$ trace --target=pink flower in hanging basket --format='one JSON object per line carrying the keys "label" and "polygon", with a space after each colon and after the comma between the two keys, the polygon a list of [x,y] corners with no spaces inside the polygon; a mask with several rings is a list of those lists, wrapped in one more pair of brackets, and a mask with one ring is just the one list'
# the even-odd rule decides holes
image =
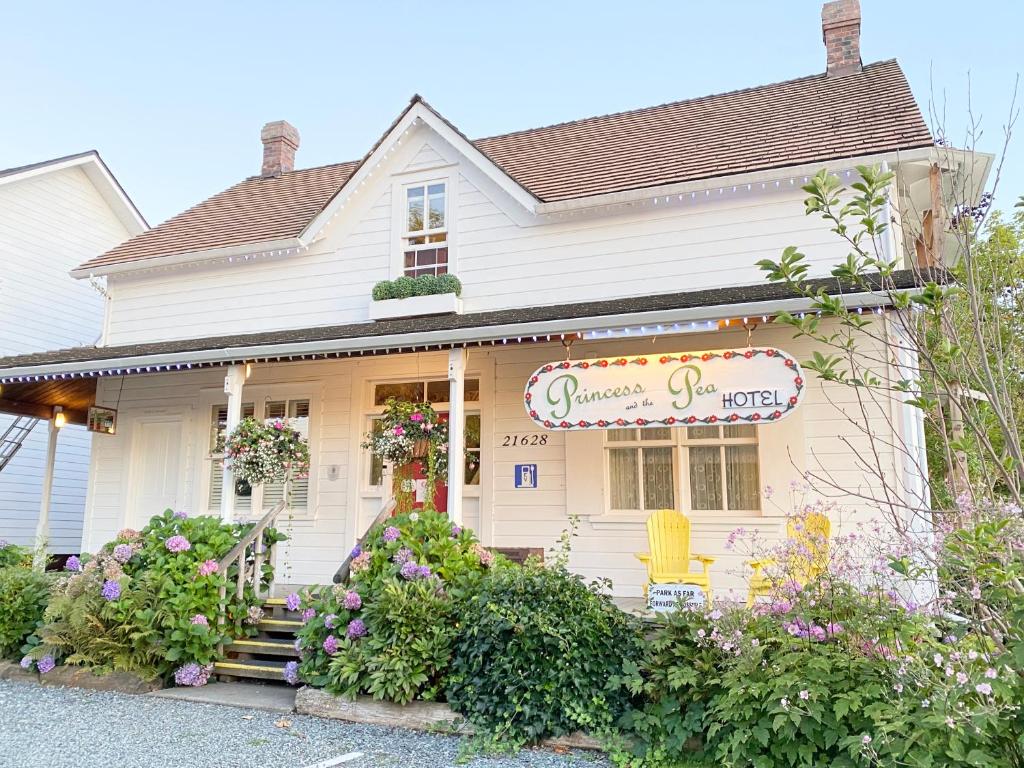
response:
{"label": "pink flower in hanging basket", "polygon": [[419,422],[423,421],[424,417],[421,413],[417,411],[418,412],[413,412],[410,416],[410,420],[414,422]]}
{"label": "pink flower in hanging basket", "polygon": [[405,434],[404,428],[400,425],[394,427],[393,431],[396,436],[401,436]]}

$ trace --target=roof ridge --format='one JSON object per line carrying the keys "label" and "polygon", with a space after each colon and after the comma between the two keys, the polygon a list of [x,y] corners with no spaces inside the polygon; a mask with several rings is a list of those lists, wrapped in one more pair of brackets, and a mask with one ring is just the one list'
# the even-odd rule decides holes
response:
{"label": "roof ridge", "polygon": [[0,169],[0,177],[15,175],[19,173],[59,163],[82,158],[92,155],[99,157],[99,152],[95,149],[91,149],[80,152],[14,167]]}
{"label": "roof ridge", "polygon": [[[653,105],[580,118],[524,129],[472,139],[472,143],[521,135],[556,128],[561,128],[586,122],[635,114],[686,104],[692,104],[707,100],[737,95],[778,86],[794,84],[816,79],[828,79],[827,73],[818,73],[795,78],[710,94]],[[889,64],[898,64],[896,57],[869,63],[863,66],[861,71]]]}

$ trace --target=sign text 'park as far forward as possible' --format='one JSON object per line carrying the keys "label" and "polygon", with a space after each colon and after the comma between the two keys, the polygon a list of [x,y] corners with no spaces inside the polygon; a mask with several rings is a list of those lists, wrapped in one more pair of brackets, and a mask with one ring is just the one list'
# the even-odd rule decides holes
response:
{"label": "sign text 'park as far forward as possible'", "polygon": [[648,427],[775,422],[789,415],[799,404],[805,391],[803,372],[795,359],[781,350],[763,347],[554,362],[543,366],[528,378],[524,395],[525,407],[531,418],[545,428],[555,430],[608,429],[637,426]]}

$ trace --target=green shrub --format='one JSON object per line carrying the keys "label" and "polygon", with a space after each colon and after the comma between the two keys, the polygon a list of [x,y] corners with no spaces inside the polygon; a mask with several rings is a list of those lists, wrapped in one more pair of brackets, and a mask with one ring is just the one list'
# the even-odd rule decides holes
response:
{"label": "green shrub", "polygon": [[446,694],[450,705],[480,731],[491,747],[513,747],[578,730],[599,734],[608,730],[627,705],[627,695],[620,687],[608,687],[609,680],[619,673],[624,663],[638,658],[641,637],[638,621],[620,611],[602,591],[603,584],[588,584],[559,565],[554,567],[530,566],[498,569],[488,574],[463,611]]}
{"label": "green shrub", "polygon": [[391,281],[380,281],[372,288],[372,298],[376,301],[381,301],[389,299],[399,299],[417,296],[435,295],[453,293],[457,296],[461,295],[462,289],[461,281],[453,274],[442,274],[440,275],[421,275],[415,278],[403,275]]}
{"label": "green shrub", "polygon": [[375,284],[372,290],[372,297],[374,301],[381,301],[395,298],[393,287],[393,282],[389,280],[384,280]]}
{"label": "green shrub", "polygon": [[[112,670],[132,671],[146,677],[169,677],[174,668],[188,662],[206,666],[216,660],[218,644],[253,633],[253,612],[259,601],[248,583],[240,600],[228,589],[226,624],[217,626],[220,587],[235,583],[237,565],[227,573],[217,571],[216,562],[230,551],[249,526],[224,524],[214,516],[189,517],[168,510],[162,515],[153,517],[141,533],[125,528],[94,557],[83,556],[82,570],[61,575],[30,655],[36,660],[46,656],[102,672]],[[272,528],[264,534],[267,546],[282,539]],[[262,575],[265,587],[272,578],[272,567],[264,563]]]}
{"label": "green shrub", "polygon": [[402,299],[410,297],[414,295],[416,285],[414,279],[411,277],[403,275],[395,279],[392,284],[392,292],[395,298]]}
{"label": "green shrub", "polygon": [[30,567],[32,564],[32,552],[28,548],[10,544],[0,538],[0,568],[19,566]]}
{"label": "green shrub", "polygon": [[451,657],[452,644],[457,631],[453,601],[438,579],[422,579],[414,581],[392,579],[385,583],[377,598],[369,602],[361,618],[367,628],[366,636],[341,639],[337,654],[329,664],[327,688],[348,697],[365,692],[376,698],[404,704],[414,699],[433,700],[440,698]]}
{"label": "green shrub", "polygon": [[0,658],[20,659],[22,646],[26,640],[37,628],[49,600],[50,578],[43,574],[21,565],[13,565],[0,568]]}
{"label": "green shrub", "polygon": [[439,289],[437,275],[421,275],[415,278],[414,293],[415,296],[425,296],[438,294],[444,292]]}
{"label": "green shrub", "polygon": [[452,525],[445,514],[428,509],[394,516],[370,530],[352,563],[351,584],[316,588],[302,598],[302,606],[310,615],[298,634],[302,659],[298,674],[304,682],[347,696],[365,693],[384,699],[405,702],[415,698],[435,699],[442,688],[461,605],[472,594],[485,573],[499,558],[482,548],[471,532]]}
{"label": "green shrub", "polygon": [[437,281],[438,293],[453,293],[457,296],[461,296],[462,286],[461,281],[455,275],[446,273],[437,277]]}

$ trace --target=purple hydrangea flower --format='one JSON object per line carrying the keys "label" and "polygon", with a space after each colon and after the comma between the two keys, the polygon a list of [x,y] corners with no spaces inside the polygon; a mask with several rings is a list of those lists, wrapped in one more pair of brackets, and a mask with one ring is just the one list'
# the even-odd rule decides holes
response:
{"label": "purple hydrangea flower", "polygon": [[192,545],[190,543],[184,536],[176,535],[171,537],[164,543],[167,550],[173,553],[178,553],[190,550]]}
{"label": "purple hydrangea flower", "polygon": [[186,512],[180,510],[173,513],[173,517],[177,519],[186,519],[188,516]]}
{"label": "purple hydrangea flower", "polygon": [[431,575],[431,570],[429,566],[425,565],[419,565],[417,576],[422,579],[429,578]]}
{"label": "purple hydrangea flower", "polygon": [[209,622],[206,616],[202,614],[195,614],[191,620],[191,624],[198,625],[209,626]]}
{"label": "purple hydrangea flower", "polygon": [[419,566],[415,561],[409,560],[403,564],[400,570],[400,575],[407,580],[413,580],[419,577]]}
{"label": "purple hydrangea flower", "polygon": [[333,634],[327,636],[323,642],[322,647],[327,654],[332,655],[336,653],[338,648],[337,639]]}
{"label": "purple hydrangea flower", "polygon": [[21,659],[20,664],[21,668],[26,670],[31,668],[33,664],[33,660],[30,656],[26,655]]}
{"label": "purple hydrangea flower", "polygon": [[82,571],[83,566],[79,557],[72,555],[67,560],[65,564],[65,568],[67,571],[78,572]]}
{"label": "purple hydrangea flower", "polygon": [[183,665],[176,670],[174,675],[175,683],[180,686],[186,686],[199,687],[206,684],[212,671],[212,665],[202,666],[195,662],[190,662]]}
{"label": "purple hydrangea flower", "polygon": [[349,639],[354,639],[365,636],[367,633],[367,629],[364,622],[360,619],[356,618],[349,623],[346,632],[346,634]]}
{"label": "purple hydrangea flower", "polygon": [[41,674],[45,674],[52,670],[56,665],[52,655],[46,655],[37,661],[37,669]]}
{"label": "purple hydrangea flower", "polygon": [[219,571],[219,563],[215,560],[210,559],[205,561],[199,566],[198,573],[201,576],[207,576]]}
{"label": "purple hydrangea flower", "polygon": [[343,607],[347,610],[353,611],[361,609],[362,603],[360,595],[356,591],[350,590],[346,592],[346,593],[343,603]]}
{"label": "purple hydrangea flower", "polygon": [[362,552],[361,546],[357,544],[350,552],[350,559],[354,559],[359,556]]}
{"label": "purple hydrangea flower", "polygon": [[382,536],[382,539],[387,542],[392,542],[397,540],[400,536],[400,531],[397,527],[393,526],[388,526],[385,530]]}
{"label": "purple hydrangea flower", "polygon": [[122,543],[115,546],[112,552],[112,557],[118,562],[123,564],[128,562],[131,558],[133,554],[133,550],[131,545]]}
{"label": "purple hydrangea flower", "polygon": [[301,618],[304,623],[316,616],[316,611],[312,608],[307,608],[301,613]]}
{"label": "purple hydrangea flower", "polygon": [[457,525],[453,525],[451,532],[451,538],[457,538],[461,535],[462,531],[461,527]]}
{"label": "purple hydrangea flower", "polygon": [[409,548],[403,547],[393,555],[392,559],[394,563],[401,565],[409,561],[413,556],[413,552]]}
{"label": "purple hydrangea flower", "polygon": [[102,597],[108,601],[118,600],[121,595],[121,586],[118,580],[105,580],[101,592]]}
{"label": "purple hydrangea flower", "polygon": [[283,674],[286,682],[291,685],[297,685],[300,681],[298,671],[298,662],[294,661],[289,661],[285,666]]}
{"label": "purple hydrangea flower", "polygon": [[325,627],[329,629],[334,629],[336,625],[337,615],[335,614],[330,614],[325,617],[324,622]]}
{"label": "purple hydrangea flower", "polygon": [[301,601],[300,596],[294,592],[286,596],[285,605],[289,611],[296,611],[300,608]]}

